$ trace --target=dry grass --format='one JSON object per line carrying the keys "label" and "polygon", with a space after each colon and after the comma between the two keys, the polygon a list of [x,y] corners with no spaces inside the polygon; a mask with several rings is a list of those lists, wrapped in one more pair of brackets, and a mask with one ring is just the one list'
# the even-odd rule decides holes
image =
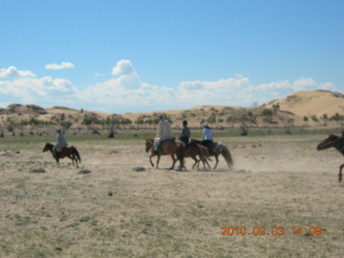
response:
{"label": "dry grass", "polygon": [[[337,170],[343,159],[336,151],[317,152],[315,146],[323,137],[307,136],[233,137],[220,139],[229,147],[235,162],[235,170],[245,172],[228,172],[222,156],[217,172],[186,171],[182,172],[151,168],[141,140],[100,140],[69,142],[77,147],[81,155],[82,163],[79,169],[74,168],[66,158],[56,165],[49,153],[42,153],[44,142],[33,142],[25,145],[14,141],[6,144],[7,151],[0,151],[0,249],[1,257],[254,257],[340,257],[344,255],[343,245],[344,235],[343,203],[344,183],[337,183]],[[273,226],[284,227],[284,236],[253,236],[252,227],[265,227],[267,234]],[[322,236],[293,235],[291,227],[322,227]],[[223,226],[246,227],[248,233],[244,236],[221,236]],[[170,166],[171,160],[165,157],[159,162],[162,168]],[[48,173],[27,173],[32,168],[44,168]],[[144,166],[147,171],[133,172],[132,167]],[[76,174],[83,169],[91,170],[89,175]],[[193,161],[187,158],[187,167],[191,168]]]}

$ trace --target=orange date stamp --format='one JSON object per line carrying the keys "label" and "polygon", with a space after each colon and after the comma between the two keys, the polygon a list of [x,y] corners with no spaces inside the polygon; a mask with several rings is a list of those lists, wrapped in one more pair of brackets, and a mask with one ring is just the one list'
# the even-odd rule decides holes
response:
{"label": "orange date stamp", "polygon": [[[277,227],[275,226],[266,230],[265,227],[253,227],[251,231],[247,231],[246,227],[224,227],[226,226],[222,227],[223,233],[222,231],[222,236],[231,236],[236,235],[236,236],[240,235],[244,236],[246,235],[261,236],[267,235],[278,236],[283,236],[284,234],[284,227]],[[308,228],[298,227],[293,227],[291,228],[293,236],[294,235],[302,235],[319,236],[322,234],[321,229],[321,227],[312,227]]]}

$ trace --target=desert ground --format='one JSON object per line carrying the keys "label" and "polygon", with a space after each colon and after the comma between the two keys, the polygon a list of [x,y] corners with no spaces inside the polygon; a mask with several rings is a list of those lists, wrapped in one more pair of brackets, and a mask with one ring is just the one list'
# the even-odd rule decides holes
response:
{"label": "desert ground", "polygon": [[[214,138],[228,146],[235,163],[234,169],[230,172],[222,156],[216,171],[191,170],[193,160],[185,159],[188,171],[167,170],[172,161],[170,157],[162,157],[158,169],[150,166],[144,143],[148,133],[142,133],[135,136],[117,134],[114,139],[109,139],[104,135],[66,135],[67,141],[78,149],[82,160],[78,169],[66,157],[57,164],[50,153],[42,153],[45,142],[54,142],[56,135],[32,136],[6,136],[0,139],[0,257],[344,257],[344,227],[343,210],[344,183],[338,183],[338,166],[344,162],[342,155],[332,149],[317,152],[316,145],[327,136],[326,130],[315,133],[296,133],[289,135],[274,133],[242,137],[238,135],[227,137],[215,132]],[[225,228],[233,227],[234,235],[222,236]],[[42,167],[46,173],[29,173]],[[137,172],[132,170],[136,167],[143,167],[147,170]],[[264,235],[257,234],[256,228],[266,231]],[[89,170],[90,174],[78,174],[82,170]],[[301,235],[296,232],[302,226]],[[201,136],[199,131],[194,136]],[[214,167],[214,159],[210,164]]]}

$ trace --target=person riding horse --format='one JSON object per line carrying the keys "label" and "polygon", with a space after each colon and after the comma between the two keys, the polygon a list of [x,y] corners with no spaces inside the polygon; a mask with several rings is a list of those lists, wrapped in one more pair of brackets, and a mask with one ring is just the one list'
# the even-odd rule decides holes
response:
{"label": "person riding horse", "polygon": [[187,126],[187,122],[185,119],[183,122],[183,127],[180,137],[178,139],[185,143],[187,145],[189,142],[189,138],[191,134],[190,130]]}
{"label": "person riding horse", "polygon": [[156,136],[154,140],[154,147],[152,151],[151,152],[158,155],[159,154],[157,149],[160,143],[161,142],[169,139],[173,139],[173,135],[171,129],[171,127],[168,121],[166,121],[163,117],[163,115],[158,115],[159,122],[158,125]]}
{"label": "person riding horse", "polygon": [[213,142],[213,138],[211,130],[208,125],[208,123],[204,123],[203,126],[204,128],[202,136],[203,135],[202,139],[203,137],[202,145],[206,147],[209,151],[210,155],[212,152],[212,147],[211,149]]}
{"label": "person riding horse", "polygon": [[56,145],[54,146],[52,151],[55,158],[58,158],[58,153],[62,151],[62,149],[68,145],[67,140],[66,142],[65,138],[60,129],[59,129],[55,132],[59,133],[57,135],[56,141]]}

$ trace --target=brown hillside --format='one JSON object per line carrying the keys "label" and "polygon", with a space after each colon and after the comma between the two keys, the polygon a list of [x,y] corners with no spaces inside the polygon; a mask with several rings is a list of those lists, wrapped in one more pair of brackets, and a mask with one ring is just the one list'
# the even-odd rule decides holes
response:
{"label": "brown hillside", "polygon": [[280,110],[283,110],[291,112],[300,117],[316,115],[317,117],[321,117],[323,114],[327,114],[330,117],[338,113],[343,116],[344,112],[344,95],[340,93],[336,92],[327,91],[321,90],[317,90],[313,91],[299,91],[285,98],[280,99],[276,100],[270,101],[264,104],[264,107],[271,108],[279,102]]}
{"label": "brown hillside", "polygon": [[[311,119],[304,121],[304,116],[309,117],[315,115],[320,118],[323,114],[327,114],[329,118],[337,113],[343,116],[344,110],[344,95],[338,92],[322,91],[317,91],[299,91],[285,98],[271,101],[268,102],[259,107],[244,108],[229,106],[196,106],[190,109],[163,111],[155,111],[144,113],[124,113],[120,115],[95,111],[78,110],[60,106],[55,106],[51,108],[45,109],[35,105],[27,105],[13,104],[4,109],[0,107],[0,126],[5,127],[11,123],[18,124],[24,121],[40,120],[47,124],[52,124],[59,126],[64,122],[69,122],[74,128],[80,127],[85,120],[91,120],[98,124],[109,117],[113,117],[119,121],[125,121],[130,123],[122,124],[123,128],[156,128],[156,120],[158,114],[165,114],[172,123],[172,127],[181,129],[183,120],[187,120],[190,127],[200,127],[203,120],[210,123],[212,127],[218,127],[239,126],[239,122],[233,122],[234,118],[241,118],[245,116],[248,126],[277,126],[282,127],[286,125],[302,126],[307,125],[317,125],[323,121],[315,122]],[[272,116],[266,115],[266,109],[270,109],[270,113],[276,103],[279,103],[280,110],[273,112]]]}

